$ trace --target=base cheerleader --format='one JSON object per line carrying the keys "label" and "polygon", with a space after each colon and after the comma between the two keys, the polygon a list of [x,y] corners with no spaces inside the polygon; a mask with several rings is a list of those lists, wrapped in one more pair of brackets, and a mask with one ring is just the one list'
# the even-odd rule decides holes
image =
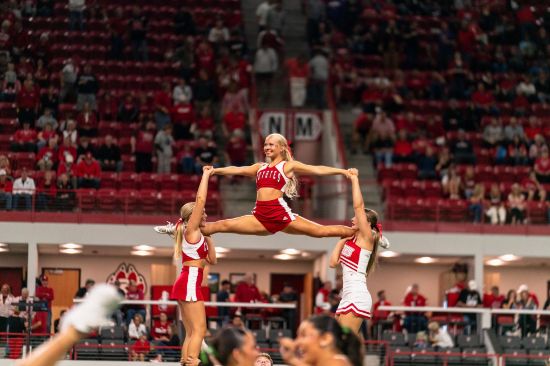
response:
{"label": "base cheerleader", "polygon": [[352,193],[355,216],[352,220],[352,227],[358,231],[352,237],[340,240],[336,245],[330,258],[330,267],[334,268],[338,264],[342,265],[343,275],[343,291],[342,298],[336,312],[336,316],[341,325],[350,329],[358,335],[363,320],[371,318],[372,299],[367,287],[367,276],[374,269],[379,245],[382,235],[381,224],[378,224],[378,214],[373,210],[365,209],[358,177],[357,169],[350,169],[350,178],[352,186]]}

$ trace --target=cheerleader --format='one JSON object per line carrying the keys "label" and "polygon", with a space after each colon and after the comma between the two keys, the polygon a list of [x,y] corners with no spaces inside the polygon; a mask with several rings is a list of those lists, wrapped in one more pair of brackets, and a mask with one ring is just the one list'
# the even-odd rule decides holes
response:
{"label": "cheerleader", "polygon": [[[293,159],[289,145],[285,137],[279,134],[272,134],[266,137],[264,145],[264,152],[267,161],[244,167],[227,167],[214,169],[212,174],[225,176],[236,175],[256,177],[257,198],[256,203],[251,215],[246,215],[231,219],[217,221],[206,225],[202,231],[204,235],[211,235],[221,232],[250,235],[269,235],[280,231],[290,234],[306,235],[313,237],[349,237],[355,235],[355,230],[349,227],[341,225],[335,225],[323,226],[293,213],[283,198],[285,194],[290,200],[298,196],[298,183],[297,174],[304,174],[321,176],[334,175],[350,176],[348,170],[323,166],[315,166],[304,164]],[[174,228],[169,222],[168,225],[155,227],[156,232],[171,234]]]}
{"label": "cheerleader", "polygon": [[212,240],[201,233],[206,223],[205,205],[206,201],[209,177],[213,171],[211,167],[204,167],[201,181],[197,193],[195,202],[189,202],[182,206],[180,212],[180,220],[176,226],[175,232],[174,257],[182,260],[183,265],[181,273],[174,284],[171,293],[171,299],[177,300],[185,329],[185,339],[182,346],[181,357],[181,365],[197,365],[202,342],[207,332],[204,301],[201,290],[201,285],[204,273],[204,268],[207,262],[214,265],[217,261],[215,248]]}
{"label": "cheerleader", "polygon": [[354,236],[340,240],[335,246],[330,259],[330,267],[334,268],[338,264],[342,264],[343,276],[343,287],[342,298],[336,311],[336,316],[341,325],[350,329],[358,335],[363,319],[371,318],[372,299],[367,287],[367,276],[374,269],[378,250],[378,246],[382,236],[382,228],[378,221],[378,214],[373,210],[365,209],[358,177],[357,169],[350,169],[350,177],[352,189],[353,204],[355,215],[352,219],[352,228],[358,230]]}

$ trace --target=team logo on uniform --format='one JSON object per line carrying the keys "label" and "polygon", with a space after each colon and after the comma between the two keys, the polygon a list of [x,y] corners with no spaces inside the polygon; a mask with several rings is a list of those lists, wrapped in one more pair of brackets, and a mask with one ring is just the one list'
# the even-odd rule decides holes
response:
{"label": "team logo on uniform", "polygon": [[147,289],[147,285],[145,277],[139,272],[133,264],[127,264],[123,262],[119,265],[115,271],[108,276],[106,282],[112,284],[117,280],[119,281],[122,289],[126,291],[128,285],[130,280],[136,281],[138,289],[142,290],[145,294]]}
{"label": "team logo on uniform", "polygon": [[346,257],[350,257],[354,253],[355,249],[347,245],[345,245],[342,250],[341,255],[342,255]]}

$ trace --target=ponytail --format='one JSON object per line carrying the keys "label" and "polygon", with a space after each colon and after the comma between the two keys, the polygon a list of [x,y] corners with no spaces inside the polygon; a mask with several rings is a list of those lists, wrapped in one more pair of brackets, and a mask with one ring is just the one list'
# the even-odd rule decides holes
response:
{"label": "ponytail", "polygon": [[382,225],[378,223],[378,214],[373,210],[369,209],[365,209],[366,215],[367,213],[367,218],[371,226],[371,231],[373,239],[373,248],[367,266],[367,276],[376,268],[377,262],[378,249],[379,245],[382,235]]}
{"label": "ponytail", "polygon": [[320,334],[328,333],[332,334],[334,341],[334,346],[337,352],[346,356],[350,361],[353,366],[362,366],[364,357],[362,344],[358,337],[349,328],[341,326],[336,319],[328,315],[316,315],[311,317],[307,321],[309,322],[318,330]]}
{"label": "ponytail", "polygon": [[176,260],[181,258],[181,247],[183,240],[183,232],[185,231],[185,227],[192,213],[195,206],[195,202],[189,202],[185,204],[180,208],[180,218],[176,224],[175,234],[174,249],[174,254],[173,256]]}

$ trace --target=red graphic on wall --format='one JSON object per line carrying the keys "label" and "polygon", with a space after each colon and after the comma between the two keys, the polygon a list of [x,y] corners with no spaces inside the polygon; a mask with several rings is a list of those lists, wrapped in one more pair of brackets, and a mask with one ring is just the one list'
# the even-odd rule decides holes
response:
{"label": "red graphic on wall", "polygon": [[133,264],[127,264],[123,262],[119,265],[115,271],[108,276],[106,282],[112,284],[117,280],[120,282],[120,287],[126,291],[128,285],[131,279],[132,280],[136,281],[138,289],[141,289],[145,294],[147,289],[147,285],[145,277],[142,274],[141,275]]}

